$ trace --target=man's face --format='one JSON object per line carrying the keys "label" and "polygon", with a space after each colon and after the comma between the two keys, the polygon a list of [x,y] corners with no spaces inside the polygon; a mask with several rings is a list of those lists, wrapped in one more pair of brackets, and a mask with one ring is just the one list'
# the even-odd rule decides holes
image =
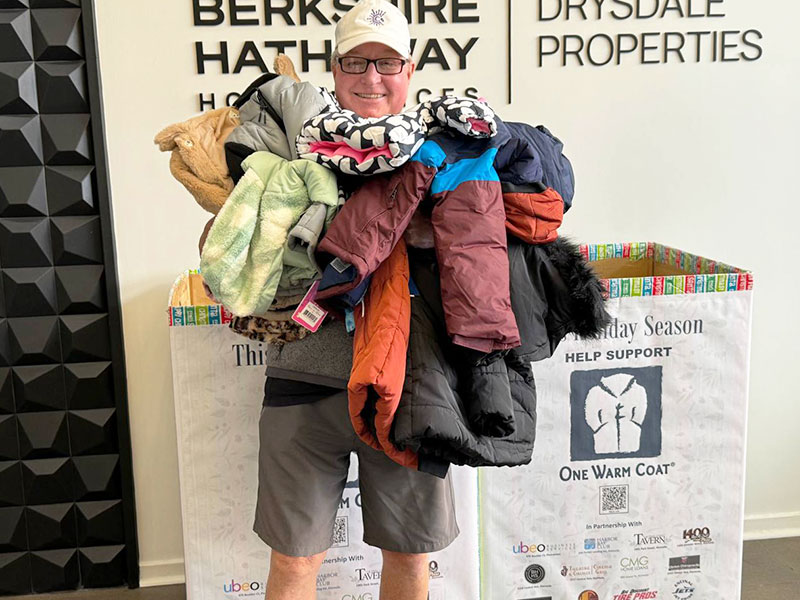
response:
{"label": "man's face", "polygon": [[[401,112],[406,102],[410,80],[415,68],[414,62],[408,62],[400,73],[393,75],[383,75],[378,73],[374,63],[369,64],[366,72],[359,74],[344,73],[335,61],[332,67],[337,99],[342,107],[353,111],[361,117],[379,117]],[[380,43],[371,42],[360,45],[346,53],[346,56],[356,56],[369,59],[388,58],[403,58],[399,53]]]}

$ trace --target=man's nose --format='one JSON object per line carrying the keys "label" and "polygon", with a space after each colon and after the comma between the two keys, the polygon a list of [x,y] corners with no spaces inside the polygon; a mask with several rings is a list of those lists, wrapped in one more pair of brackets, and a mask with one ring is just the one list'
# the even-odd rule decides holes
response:
{"label": "man's nose", "polygon": [[377,72],[377,68],[375,63],[368,63],[366,71],[362,75],[362,80],[372,83],[374,82],[376,83],[381,80],[381,75]]}

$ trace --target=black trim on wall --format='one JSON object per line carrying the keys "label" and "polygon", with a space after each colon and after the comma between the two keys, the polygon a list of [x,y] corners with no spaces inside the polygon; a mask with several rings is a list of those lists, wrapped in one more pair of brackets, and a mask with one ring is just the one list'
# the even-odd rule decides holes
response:
{"label": "black trim on wall", "polygon": [[128,571],[128,584],[130,588],[138,588],[140,579],[133,471],[126,369],[115,239],[106,147],[105,125],[102,98],[102,84],[97,46],[97,27],[93,0],[81,0],[83,12],[85,56],[88,80],[96,174],[97,191],[99,198],[103,250],[105,261],[106,289],[108,301],[109,330],[111,341],[112,364],[116,396],[117,416],[123,504],[126,508],[124,513]]}

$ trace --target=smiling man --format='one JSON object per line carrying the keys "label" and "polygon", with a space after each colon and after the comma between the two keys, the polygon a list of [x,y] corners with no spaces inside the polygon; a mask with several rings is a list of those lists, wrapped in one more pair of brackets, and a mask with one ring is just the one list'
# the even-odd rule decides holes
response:
{"label": "smiling man", "polygon": [[[384,454],[368,446],[356,436],[349,418],[346,379],[340,389],[314,383],[312,376],[297,372],[294,379],[267,377],[265,404],[260,418],[259,489],[254,530],[272,549],[266,600],[313,600],[316,596],[316,576],[330,544],[335,517],[345,487],[351,453],[357,453],[365,541],[383,552],[380,600],[426,600],[428,592],[428,553],[447,547],[458,534],[450,475],[443,479],[398,465]],[[341,106],[363,117],[381,117],[403,111],[415,65],[410,56],[410,37],[407,19],[399,9],[385,0],[361,0],[336,25],[336,47],[332,61],[336,96]],[[336,349],[321,347],[319,355],[303,356],[308,363],[331,360],[330,353]],[[340,322],[326,325],[344,338],[345,348],[352,344]]]}

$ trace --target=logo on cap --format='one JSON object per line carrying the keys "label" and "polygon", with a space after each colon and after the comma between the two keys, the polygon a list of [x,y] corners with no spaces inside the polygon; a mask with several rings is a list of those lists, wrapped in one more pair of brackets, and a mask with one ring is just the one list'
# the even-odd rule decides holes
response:
{"label": "logo on cap", "polygon": [[385,20],[386,12],[382,10],[376,9],[372,9],[367,19],[370,24],[374,26],[382,26],[385,24]]}

